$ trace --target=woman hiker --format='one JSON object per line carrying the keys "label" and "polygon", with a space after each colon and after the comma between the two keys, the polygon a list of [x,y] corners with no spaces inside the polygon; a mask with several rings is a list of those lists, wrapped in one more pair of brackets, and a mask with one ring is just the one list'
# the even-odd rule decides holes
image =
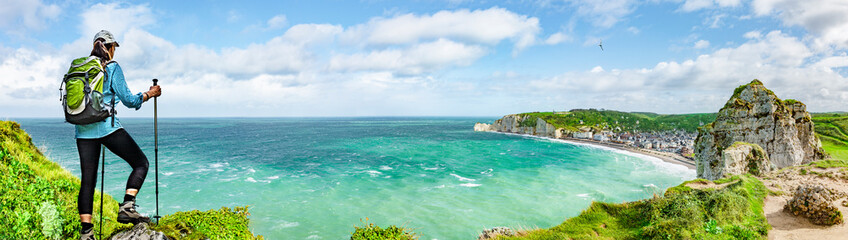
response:
{"label": "woman hiker", "polygon": [[[123,223],[131,223],[148,222],[149,218],[140,215],[135,209],[135,198],[145,179],[148,169],[148,161],[145,155],[135,141],[123,128],[117,118],[112,126],[112,116],[103,121],[85,125],[75,125],[75,134],[81,165],[81,186],[78,197],[78,209],[82,226],[80,234],[82,240],[95,240],[92,219],[94,193],[101,150],[101,144],[127,162],[132,168],[126,186],[126,193],[120,206],[117,221]],[[126,107],[138,110],[144,102],[151,98],[161,95],[160,86],[151,86],[147,92],[132,94],[128,88],[121,68],[118,63],[112,61],[116,49],[119,45],[110,32],[103,30],[95,34],[93,49],[90,55],[98,57],[104,67],[106,74],[103,91],[103,101],[111,100],[114,94]]]}

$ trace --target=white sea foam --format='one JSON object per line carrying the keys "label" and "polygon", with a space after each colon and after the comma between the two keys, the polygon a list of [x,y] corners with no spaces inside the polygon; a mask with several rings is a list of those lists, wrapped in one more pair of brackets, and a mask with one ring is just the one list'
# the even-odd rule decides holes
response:
{"label": "white sea foam", "polygon": [[393,168],[388,166],[382,165],[384,166],[380,166],[379,169],[385,171],[392,170]]}
{"label": "white sea foam", "polygon": [[428,170],[429,171],[434,170],[438,170],[439,168],[440,167],[427,168],[429,167],[424,167],[424,170]]}
{"label": "white sea foam", "polygon": [[462,183],[464,184],[460,184],[460,186],[467,187],[477,187],[482,185],[483,184],[467,183]]}
{"label": "white sea foam", "polygon": [[215,164],[211,164],[210,167],[213,168],[219,168],[224,167],[224,165],[228,164],[226,163],[213,163]]}
{"label": "white sea foam", "polygon": [[433,187],[436,188],[440,188],[438,189],[443,188],[444,188],[447,186],[443,184],[441,185]]}
{"label": "white sea foam", "polygon": [[376,177],[382,174],[382,172],[374,170],[368,170],[364,172],[368,173],[371,177]]}
{"label": "white sea foam", "polygon": [[589,197],[589,193],[581,193],[583,194],[578,194],[575,196],[583,198],[587,198]]}
{"label": "white sea foam", "polygon": [[167,176],[173,175],[175,173],[173,172],[163,172],[162,175]]}
{"label": "white sea foam", "polygon": [[257,172],[256,171],[255,169],[251,168],[250,169],[249,167],[248,172],[253,173]]}
{"label": "white sea foam", "polygon": [[282,220],[282,223],[279,224],[271,228],[274,229],[283,229],[287,228],[296,227],[300,225],[299,222],[290,222]]}
{"label": "white sea foam", "polygon": [[267,177],[267,179],[274,180],[274,179],[278,179],[281,177],[279,176],[274,175],[276,176]]}
{"label": "white sea foam", "polygon": [[249,177],[244,181],[251,182],[258,182],[254,179],[255,178]]}
{"label": "white sea foam", "polygon": [[486,175],[491,176],[493,172],[493,169],[489,168],[491,169],[489,169],[485,171],[479,172],[482,174]]}
{"label": "white sea foam", "polygon": [[321,239],[323,238],[318,235],[311,235],[306,238],[307,239]]}
{"label": "white sea foam", "polygon": [[653,184],[646,184],[641,186],[644,186],[642,187],[651,188],[657,188],[657,186]]}
{"label": "white sea foam", "polygon": [[455,177],[460,181],[468,181],[466,182],[476,181],[476,179],[466,178],[453,173],[450,174],[450,175]]}

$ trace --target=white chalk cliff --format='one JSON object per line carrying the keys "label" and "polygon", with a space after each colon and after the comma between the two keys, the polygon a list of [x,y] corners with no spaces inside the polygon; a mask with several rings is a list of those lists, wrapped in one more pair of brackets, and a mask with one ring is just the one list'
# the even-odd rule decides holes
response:
{"label": "white chalk cliff", "polygon": [[762,148],[768,158],[760,158],[755,165],[760,167],[755,169],[759,174],[785,167],[808,163],[823,158],[824,154],[819,139],[815,136],[813,122],[803,103],[792,100],[782,101],[771,91],[764,87],[760,81],[755,80],[750,83],[739,87],[719,112],[715,121],[700,128],[695,143],[695,157],[698,177],[713,180],[732,174],[744,173],[753,169],[746,168],[749,164],[747,156],[757,147],[730,148],[736,143],[741,142],[756,145]]}

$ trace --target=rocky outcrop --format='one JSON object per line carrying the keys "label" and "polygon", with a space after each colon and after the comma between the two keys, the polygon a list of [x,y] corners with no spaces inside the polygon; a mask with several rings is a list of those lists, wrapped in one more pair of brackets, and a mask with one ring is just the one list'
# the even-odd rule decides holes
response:
{"label": "rocky outcrop", "polygon": [[510,228],[504,227],[494,227],[496,228],[488,229],[484,230],[479,236],[478,234],[478,240],[490,240],[499,238],[500,236],[509,237],[514,236],[516,235],[515,231],[511,230]]}
{"label": "rocky outcrop", "polygon": [[720,178],[728,174],[735,174],[739,169],[730,169],[729,166],[747,166],[746,158],[732,157],[743,153],[735,149],[731,152],[725,153],[735,142],[743,142],[758,145],[763,149],[772,168],[766,169],[758,169],[763,173],[772,170],[811,162],[823,158],[824,154],[819,139],[815,136],[813,124],[804,104],[793,100],[782,101],[771,91],[764,87],[760,81],[755,80],[748,84],[741,86],[735,90],[733,95],[719,112],[715,121],[700,128],[695,143],[695,156],[698,177],[713,180]]}
{"label": "rocky outcrop", "polygon": [[474,127],[474,131],[494,131],[494,130],[490,124],[482,123],[478,123],[480,122],[476,123]]}
{"label": "rocky outcrop", "polygon": [[113,236],[110,240],[168,240],[169,238],[165,236],[162,232],[155,231],[150,229],[147,223],[140,223],[135,225],[132,229],[123,231]]}
{"label": "rocky outcrop", "polygon": [[708,179],[717,179],[739,174],[751,173],[758,176],[764,173],[769,172],[776,167],[769,160],[768,156],[762,147],[758,145],[744,142],[736,142],[722,152],[721,156],[715,164],[715,167],[709,166],[704,166],[702,175]]}
{"label": "rocky outcrop", "polygon": [[796,216],[803,216],[809,219],[812,223],[820,225],[831,225],[843,223],[843,217],[841,212],[834,206],[833,201],[845,197],[845,194],[832,189],[819,185],[803,185],[798,187],[795,191],[792,199],[785,205],[784,210],[789,212]]}
{"label": "rocky outcrop", "polygon": [[555,138],[560,138],[567,134],[565,130],[554,126],[546,122],[541,118],[540,118],[525,114],[511,114],[497,120],[492,124],[480,123],[475,124],[474,129],[476,131],[489,131],[509,133],[523,134]]}

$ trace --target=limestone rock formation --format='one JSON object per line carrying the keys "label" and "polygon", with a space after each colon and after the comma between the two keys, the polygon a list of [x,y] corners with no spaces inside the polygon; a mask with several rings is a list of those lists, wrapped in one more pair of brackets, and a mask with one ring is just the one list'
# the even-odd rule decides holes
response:
{"label": "limestone rock formation", "polygon": [[756,175],[769,172],[776,167],[769,160],[765,151],[759,145],[742,142],[736,142],[722,152],[721,156],[715,163],[716,167],[705,167],[703,176],[712,176],[716,179],[726,177],[733,175],[749,173]]}
{"label": "limestone rock formation", "polygon": [[725,158],[725,151],[737,142],[744,142],[758,145],[763,148],[773,168],[760,170],[764,173],[768,171],[811,162],[823,158],[824,154],[819,139],[815,136],[813,122],[803,103],[793,100],[782,101],[771,91],[764,87],[760,81],[754,79],[751,83],[741,86],[735,90],[733,95],[719,112],[715,121],[700,128],[695,145],[695,157],[698,177],[713,180],[718,179],[727,174],[732,174],[733,170],[725,169],[729,166],[746,166],[740,162],[727,162],[724,160],[739,161],[747,158]]}
{"label": "limestone rock formation", "polygon": [[169,238],[165,236],[162,232],[158,232],[150,229],[147,223],[140,223],[135,225],[132,229],[121,232],[113,236],[110,240],[168,240]]}
{"label": "limestone rock formation", "polygon": [[494,131],[490,124],[482,123],[478,123],[480,122],[476,123],[474,127],[474,131]]}
{"label": "limestone rock formation", "polygon": [[523,134],[555,138],[560,138],[566,134],[564,129],[558,128],[544,121],[543,119],[523,114],[511,114],[505,116],[502,118],[497,120],[492,124],[479,123],[475,124],[474,129],[476,131],[490,131],[510,133]]}
{"label": "limestone rock formation", "polygon": [[797,216],[803,216],[809,219],[812,223],[820,225],[831,225],[843,223],[843,217],[841,212],[834,206],[833,201],[845,197],[845,194],[832,189],[819,185],[801,185],[795,190],[793,198],[785,205],[784,210],[789,212]]}

